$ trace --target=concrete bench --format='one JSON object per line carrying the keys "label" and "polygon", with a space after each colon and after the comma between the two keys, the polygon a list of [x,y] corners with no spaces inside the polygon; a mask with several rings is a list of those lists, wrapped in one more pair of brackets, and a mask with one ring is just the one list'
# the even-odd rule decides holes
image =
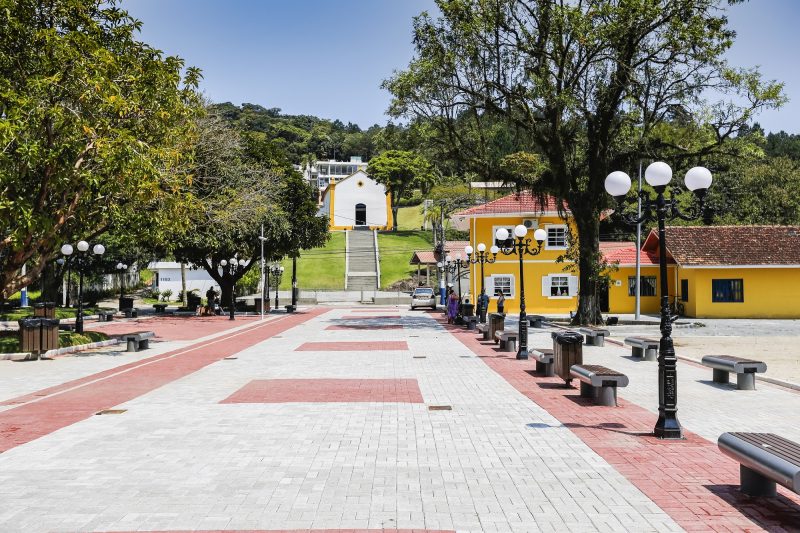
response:
{"label": "concrete bench", "polygon": [[554,353],[552,348],[537,348],[530,351],[530,355],[536,362],[536,366],[535,371],[542,374],[547,377],[551,377],[555,375],[554,368]]}
{"label": "concrete bench", "polygon": [[112,311],[99,311],[98,313],[98,317],[100,322],[104,322],[113,321],[114,312]]}
{"label": "concrete bench", "polygon": [[516,345],[518,336],[517,332],[514,332],[506,330],[497,330],[495,333],[495,340],[499,343],[501,350],[506,351],[516,351]]}
{"label": "concrete bench", "polygon": [[629,381],[627,376],[621,373],[599,365],[572,365],[570,368],[570,375],[580,381],[580,396],[586,398],[593,398],[597,405],[608,406],[617,406],[617,387],[624,387],[628,385]]}
{"label": "concrete bench", "polygon": [[131,352],[131,351],[136,352],[149,348],[149,339],[156,337],[153,331],[144,331],[142,332],[137,332],[128,334],[124,334],[118,337],[127,342],[127,347],[126,351]]}
{"label": "concrete bench", "polygon": [[800,444],[770,433],[725,432],[718,438],[718,447],[722,452],[740,463],[740,490],[750,496],[777,497],[776,482],[795,493],[800,494]]}
{"label": "concrete bench", "polygon": [[531,328],[542,328],[545,317],[541,315],[527,315],[527,319]]}
{"label": "concrete bench", "polygon": [[480,334],[481,332],[483,340],[489,340],[489,325],[486,323],[479,323],[476,325],[476,329]]}
{"label": "concrete bench", "polygon": [[604,337],[611,333],[607,330],[602,328],[584,327],[578,329],[579,333],[583,334],[585,338],[586,345],[591,345],[601,347],[604,345]]}
{"label": "concrete bench", "polygon": [[126,318],[137,318],[138,316],[138,308],[126,308],[122,310],[124,313]]}
{"label": "concrete bench", "polygon": [[475,316],[465,316],[463,319],[467,330],[475,330],[478,320],[479,319]]}
{"label": "concrete bench", "polygon": [[161,314],[165,313],[167,306],[167,304],[153,304],[153,308],[155,309],[155,313],[157,314]]}
{"label": "concrete bench", "polygon": [[643,337],[628,337],[624,339],[624,343],[632,347],[632,357],[642,357],[647,361],[656,361],[657,359],[660,342],[658,339],[647,338]]}
{"label": "concrete bench", "polygon": [[765,372],[767,368],[766,363],[759,361],[746,359],[732,356],[718,355],[706,355],[701,360],[702,364],[713,369],[713,381],[717,383],[729,383],[729,373],[733,372],[737,374],[737,389],[742,390],[755,390],[755,374]]}

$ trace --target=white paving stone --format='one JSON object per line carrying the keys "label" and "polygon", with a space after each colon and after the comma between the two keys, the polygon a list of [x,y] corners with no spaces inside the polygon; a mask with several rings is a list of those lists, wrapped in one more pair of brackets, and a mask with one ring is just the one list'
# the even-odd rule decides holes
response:
{"label": "white paving stone", "polygon": [[[0,512],[0,531],[351,528],[438,528],[465,531],[679,531],[679,526],[557,420],[519,393],[471,352],[422,313],[402,311],[405,320],[419,327],[396,330],[324,330],[332,319],[353,313],[340,308],[239,353],[236,360],[223,360],[124,404],[125,414],[93,417],[0,455],[0,508],[15,512]],[[426,404],[372,403],[219,404],[254,378],[416,378]],[[301,343],[347,340],[407,340],[411,351],[335,352],[295,352]],[[452,405],[453,411],[428,411],[426,403]],[[604,348],[597,357],[620,358]]]}

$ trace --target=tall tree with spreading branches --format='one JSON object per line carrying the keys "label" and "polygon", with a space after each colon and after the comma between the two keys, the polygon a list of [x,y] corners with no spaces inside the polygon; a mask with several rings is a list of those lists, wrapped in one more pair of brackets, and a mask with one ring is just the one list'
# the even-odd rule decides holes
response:
{"label": "tall tree with spreading branches", "polygon": [[6,297],[30,283],[57,254],[61,243],[97,236],[116,224],[121,228],[135,225],[152,240],[164,237],[184,219],[185,162],[189,159],[193,121],[199,107],[196,89],[201,74],[194,68],[185,69],[182,59],[166,56],[135,38],[142,24],[118,7],[118,0],[0,0],[0,229],[0,297]]}
{"label": "tall tree with spreading branches", "polygon": [[[764,83],[757,71],[731,68],[723,57],[736,35],[727,26],[724,7],[740,0],[437,0],[442,15],[437,20],[425,13],[414,19],[415,56],[408,67],[384,83],[394,96],[390,110],[393,115],[429,120],[448,128],[449,142],[455,147],[480,148],[485,123],[505,122],[509,128],[522,131],[531,144],[529,149],[541,158],[541,173],[515,178],[520,186],[555,195],[575,219],[579,242],[580,293],[575,323],[601,323],[597,289],[600,260],[598,237],[600,215],[608,201],[603,185],[606,175],[642,157],[669,157],[674,167],[692,166],[719,148],[761,109],[779,106],[783,100],[781,83]],[[661,137],[661,126],[675,121],[692,123],[709,141],[686,149]],[[464,129],[454,127],[460,122],[471,127]]]}

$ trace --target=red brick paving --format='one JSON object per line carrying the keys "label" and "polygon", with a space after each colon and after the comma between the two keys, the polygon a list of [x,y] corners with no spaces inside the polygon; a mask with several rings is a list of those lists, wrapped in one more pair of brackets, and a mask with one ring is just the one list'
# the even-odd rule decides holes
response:
{"label": "red brick paving", "polygon": [[[452,530],[403,529],[294,529],[290,530],[192,530],[192,533],[457,533]],[[138,533],[190,533],[186,530],[171,530],[169,531],[139,531]],[[106,533],[137,533],[137,532],[116,531]]]}
{"label": "red brick paving", "polygon": [[408,351],[408,346],[406,341],[344,341],[340,342],[311,342],[305,343],[298,347],[295,351],[376,351],[399,350]]}
{"label": "red brick paving", "polygon": [[423,403],[423,399],[416,379],[279,379],[253,380],[220,403],[280,403],[303,402],[374,402],[397,403]]}
{"label": "red brick paving", "polygon": [[384,330],[403,329],[403,325],[399,324],[380,324],[376,325],[360,324],[339,324],[337,325],[332,325],[325,328],[327,330]]}
{"label": "red brick paving", "polygon": [[192,340],[240,326],[245,322],[259,320],[259,316],[239,316],[232,322],[227,316],[200,317],[192,316],[183,317],[167,316],[150,317],[116,322],[86,322],[86,329],[96,330],[111,335],[130,333],[136,331],[153,331],[158,339],[171,340]]}
{"label": "red brick paving", "polygon": [[15,399],[10,402],[31,401],[0,413],[0,453],[48,434],[90,417],[100,410],[107,409],[131,400],[199,370],[208,365],[265,340],[277,334],[324,313],[328,309],[318,308],[308,312],[289,315],[273,320],[255,324],[249,328],[151,358],[139,361]]}
{"label": "red brick paving", "polygon": [[657,416],[641,407],[620,398],[618,408],[596,406],[580,398],[578,389],[564,387],[564,380],[533,375],[535,361],[517,361],[513,354],[501,355],[490,342],[483,342],[472,332],[445,324],[440,320],[453,335],[519,391],[539,405],[562,423],[645,494],[687,531],[751,531],[763,528],[772,531],[800,531],[800,496],[780,488],[778,499],[750,498],[739,492],[739,464],[721,453],[715,444],[686,430],[684,441],[663,441],[651,436]]}

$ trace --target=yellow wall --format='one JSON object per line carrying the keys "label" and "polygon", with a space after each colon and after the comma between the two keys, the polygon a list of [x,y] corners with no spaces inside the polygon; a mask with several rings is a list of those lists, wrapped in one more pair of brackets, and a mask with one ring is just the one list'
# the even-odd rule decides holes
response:
{"label": "yellow wall", "polygon": [[[617,271],[610,273],[609,296],[609,313],[630,314],[635,313],[635,296],[628,296],[628,283],[629,277],[635,277],[635,267],[619,267]],[[642,296],[640,308],[641,313],[660,313],[660,279],[658,266],[641,266],[641,277],[656,276],[656,296]],[[675,270],[674,265],[668,265],[668,287],[670,302],[672,302],[676,293],[674,276]],[[616,285],[616,281],[620,281],[622,285]]]}
{"label": "yellow wall", "polygon": [[[545,297],[542,293],[542,277],[548,274],[577,276],[577,272],[565,272],[564,268],[568,263],[555,263],[556,259],[567,250],[547,250],[544,245],[539,256],[525,256],[524,265],[524,281],[526,308],[527,314],[566,314],[577,309],[577,297]],[[513,227],[523,222],[522,216],[510,216],[506,217],[476,218],[470,219],[470,244],[477,250],[478,243],[486,243],[487,253],[494,242],[494,229],[498,226]],[[494,274],[507,274],[515,276],[514,298],[507,297],[505,303],[505,313],[518,313],[520,305],[519,259],[517,255],[503,255],[501,251],[497,257],[497,262],[484,265],[484,276],[488,277]],[[472,265],[470,273],[472,284],[470,291],[476,298],[481,290],[480,265]],[[527,218],[537,218],[539,228],[546,228],[547,224],[561,225],[565,224],[564,220],[555,216],[549,217],[523,217]],[[496,297],[490,294],[489,312],[496,312]],[[534,229],[529,229],[528,236],[531,240],[531,249],[536,248],[536,243],[533,239]],[[451,255],[455,256],[455,252],[451,250]]]}
{"label": "yellow wall", "polygon": [[[683,268],[678,270],[678,279],[689,279],[689,301],[684,303],[687,315],[700,318],[800,318],[800,268],[745,268],[701,269]],[[712,283],[713,279],[742,279],[744,302],[712,302]]]}

